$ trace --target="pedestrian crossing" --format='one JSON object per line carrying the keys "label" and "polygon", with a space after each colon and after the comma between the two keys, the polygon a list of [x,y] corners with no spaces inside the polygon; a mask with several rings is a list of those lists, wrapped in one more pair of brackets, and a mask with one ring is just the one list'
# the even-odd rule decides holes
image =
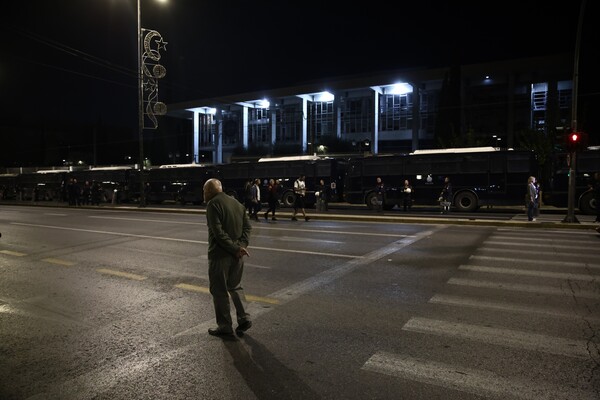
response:
{"label": "pedestrian crossing", "polygon": [[[506,399],[600,399],[600,375],[597,368],[600,363],[600,280],[600,244],[596,235],[585,233],[522,230],[505,228],[497,230],[475,250],[465,263],[459,266],[440,291],[432,296],[428,303],[433,308],[427,316],[413,315],[401,328],[406,341],[423,349],[436,349],[415,357],[412,351],[400,352],[381,351],[372,355],[363,366],[363,370],[409,381],[422,383],[483,398]],[[455,348],[468,349],[473,354],[458,356]]]}

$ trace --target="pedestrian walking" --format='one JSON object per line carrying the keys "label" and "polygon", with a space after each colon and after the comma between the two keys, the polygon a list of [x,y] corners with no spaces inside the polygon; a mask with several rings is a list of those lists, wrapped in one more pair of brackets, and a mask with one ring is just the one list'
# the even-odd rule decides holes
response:
{"label": "pedestrian walking", "polygon": [[528,178],[526,197],[527,213],[528,221],[535,221],[535,215],[536,211],[535,210],[537,202],[537,189],[535,185],[536,178],[533,175]]}
{"label": "pedestrian walking", "polygon": [[244,206],[234,198],[224,193],[221,182],[214,177],[205,182],[203,189],[204,198],[207,203],[206,214],[208,229],[208,240],[209,284],[215,311],[217,327],[207,329],[210,335],[227,338],[233,336],[233,324],[230,307],[230,298],[233,303],[236,311],[237,325],[235,332],[240,336],[252,326],[251,319],[245,308],[246,299],[241,284],[244,267],[243,257],[250,255],[247,249],[252,228]]}
{"label": "pedestrian walking", "polygon": [[293,214],[291,220],[293,221],[297,221],[296,215],[299,211],[304,215],[305,221],[309,221],[310,217],[307,216],[305,210],[305,199],[306,193],[305,174],[299,176],[294,183],[294,190],[295,196],[294,209]]}
{"label": "pedestrian walking", "polygon": [[253,184],[251,187],[251,199],[250,218],[256,220],[254,221],[259,221],[258,214],[261,209],[261,198],[260,183],[260,179],[255,179]]}
{"label": "pedestrian walking", "polygon": [[278,189],[279,191],[279,184],[278,180],[270,179],[267,188],[267,198],[268,208],[264,215],[265,220],[268,221],[268,216],[270,212],[272,216],[272,221],[276,221],[277,219],[275,215],[279,202]]}

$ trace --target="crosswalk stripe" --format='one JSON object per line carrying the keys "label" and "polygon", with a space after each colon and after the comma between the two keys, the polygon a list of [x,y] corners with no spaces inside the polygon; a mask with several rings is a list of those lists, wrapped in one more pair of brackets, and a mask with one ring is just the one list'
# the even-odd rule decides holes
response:
{"label": "crosswalk stripe", "polygon": [[456,365],[432,361],[384,352],[378,352],[369,358],[362,368],[364,370],[415,381],[436,386],[464,392],[487,398],[504,399],[510,398],[515,399],[540,400],[552,399],[559,400],[597,400],[596,394],[569,387],[563,387],[548,382],[544,382],[537,385],[531,382],[516,378],[507,379],[481,369],[472,369]]}
{"label": "crosswalk stripe", "polygon": [[600,299],[600,293],[584,290],[575,289],[572,287],[564,289],[546,286],[521,284],[501,283],[488,281],[476,280],[461,278],[450,278],[447,283],[454,285],[503,290],[524,292],[541,294],[545,294],[567,296],[574,296],[583,298]]}
{"label": "crosswalk stripe", "polygon": [[[498,248],[492,247],[481,247],[476,251],[481,252],[496,252],[509,253],[524,254],[528,254],[532,255],[534,251],[539,251],[539,249],[528,249],[524,250],[516,249]],[[579,257],[583,256],[581,252],[566,252],[563,251],[559,252],[554,252],[551,256],[562,256]],[[550,255],[549,253],[545,255]]]}
{"label": "crosswalk stripe", "polygon": [[596,321],[600,321],[600,317],[596,317],[588,315],[582,315],[572,311],[564,312],[553,309],[530,306],[505,302],[497,302],[481,300],[469,297],[440,294],[436,294],[428,301],[431,303],[475,308],[480,309],[488,309],[531,314],[531,313],[540,314],[556,317],[574,319],[583,319]]}
{"label": "crosswalk stripe", "polygon": [[587,263],[583,262],[566,261],[562,261],[539,259],[526,259],[522,258],[502,257],[487,256],[477,255],[472,255],[468,258],[471,260],[479,260],[494,261],[505,262],[511,264],[519,263],[520,264],[536,264],[545,265],[562,266],[585,268],[600,269],[600,264]]}
{"label": "crosswalk stripe", "polygon": [[482,243],[486,246],[497,246],[502,245],[522,247],[530,247],[538,249],[543,248],[554,249],[587,250],[591,249],[589,245],[585,246],[563,245],[556,244],[551,242],[545,241],[541,243],[530,243],[521,241],[517,242],[493,240],[487,240]]}
{"label": "crosswalk stripe", "polygon": [[530,276],[548,278],[552,278],[570,280],[590,281],[594,281],[600,277],[600,276],[567,273],[553,272],[529,270],[510,268],[493,267],[472,265],[462,265],[457,269],[461,270],[465,270],[477,272],[505,274],[525,276]]}
{"label": "crosswalk stripe", "polygon": [[497,345],[543,352],[545,353],[583,359],[588,359],[590,355],[587,346],[587,341],[556,337],[528,332],[468,324],[416,317],[411,319],[403,326],[402,330],[467,339]]}

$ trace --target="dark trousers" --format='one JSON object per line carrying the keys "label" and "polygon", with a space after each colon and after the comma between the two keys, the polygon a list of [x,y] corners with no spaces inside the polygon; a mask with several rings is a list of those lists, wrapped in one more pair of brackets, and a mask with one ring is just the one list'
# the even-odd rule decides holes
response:
{"label": "dark trousers", "polygon": [[230,304],[230,297],[235,307],[238,325],[250,319],[244,307],[245,297],[241,282],[244,264],[243,260],[230,256],[215,259],[209,256],[209,280],[210,292],[212,296],[218,328],[227,331],[233,331]]}

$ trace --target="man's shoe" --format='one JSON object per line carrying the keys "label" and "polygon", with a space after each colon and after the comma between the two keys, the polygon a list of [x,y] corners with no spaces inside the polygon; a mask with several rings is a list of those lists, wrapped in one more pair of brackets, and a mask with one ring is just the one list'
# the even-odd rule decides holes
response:
{"label": "man's shoe", "polygon": [[291,220],[293,221],[297,221],[297,218],[296,217],[292,217]]}
{"label": "man's shoe", "polygon": [[233,337],[233,333],[232,331],[228,331],[218,328],[209,328],[208,331],[209,334],[213,336],[221,337],[225,338],[229,338]]}
{"label": "man's shoe", "polygon": [[305,221],[309,221],[310,219],[310,217],[305,217]]}
{"label": "man's shoe", "polygon": [[243,336],[245,331],[246,331],[252,327],[252,321],[248,320],[247,320],[240,324],[239,324],[237,328],[236,329],[236,334],[239,336]]}

